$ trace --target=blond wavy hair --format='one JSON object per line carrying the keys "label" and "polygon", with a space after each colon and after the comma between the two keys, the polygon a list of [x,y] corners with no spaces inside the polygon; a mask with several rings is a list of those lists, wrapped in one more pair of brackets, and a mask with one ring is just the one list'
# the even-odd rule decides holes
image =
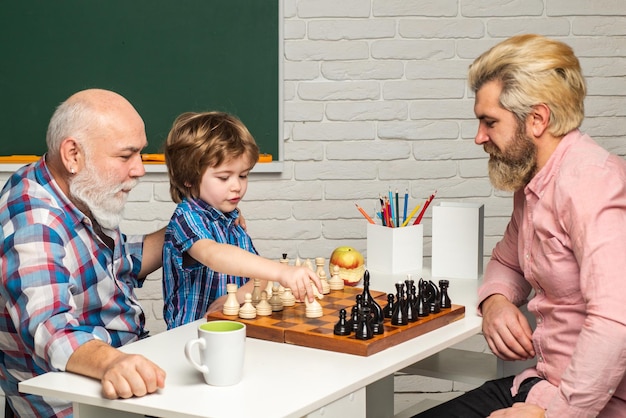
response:
{"label": "blond wavy hair", "polygon": [[512,112],[518,120],[523,122],[536,104],[546,104],[551,111],[548,132],[557,137],[562,136],[581,126],[584,116],[584,99],[586,95],[586,86],[579,62],[571,47],[561,42],[533,34],[526,34],[512,37],[496,45],[477,58],[469,67],[469,86],[476,93],[486,82],[497,81],[503,84],[499,102],[503,108]]}

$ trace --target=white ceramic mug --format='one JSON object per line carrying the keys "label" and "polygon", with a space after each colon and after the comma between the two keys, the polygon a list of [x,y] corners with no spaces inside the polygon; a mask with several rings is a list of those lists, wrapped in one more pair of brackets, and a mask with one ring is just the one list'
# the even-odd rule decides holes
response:
{"label": "white ceramic mug", "polygon": [[[184,350],[186,358],[194,367],[202,373],[207,384],[215,386],[227,386],[239,383],[242,377],[245,351],[246,329],[245,324],[235,321],[221,320],[219,321],[211,321],[201,324],[198,328],[198,338],[187,342]],[[193,347],[197,345],[200,353],[200,363],[198,363],[192,354]]]}

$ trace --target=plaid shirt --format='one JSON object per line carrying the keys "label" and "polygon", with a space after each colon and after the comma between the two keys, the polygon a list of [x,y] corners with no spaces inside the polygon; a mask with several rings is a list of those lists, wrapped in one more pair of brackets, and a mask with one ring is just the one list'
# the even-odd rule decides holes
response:
{"label": "plaid shirt", "polygon": [[9,178],[0,195],[0,276],[2,285],[0,289],[0,386],[10,398],[18,416],[72,416],[71,406],[67,402],[18,393],[17,386],[18,382],[49,371],[64,370],[69,358],[77,347],[93,339],[101,340],[117,347],[136,340],[144,334],[145,317],[134,293],[134,288],[143,285],[136,275],[140,272],[143,236],[128,238],[118,230],[108,232],[115,244],[113,250],[106,246],[94,231],[91,221],[71,203],[58,187],[42,158],[37,162],[20,169]]}
{"label": "plaid shirt", "polygon": [[250,279],[220,273],[194,260],[190,263],[184,263],[183,256],[196,241],[203,239],[209,239],[219,243],[225,243],[237,246],[252,253],[257,254],[250,237],[243,228],[234,224],[239,215],[238,210],[228,213],[223,213],[199,199],[185,199],[177,207],[166,229],[163,256],[163,272],[164,316],[168,329],[188,323],[203,317],[211,303],[221,296],[226,294],[226,283],[235,283],[240,287]]}

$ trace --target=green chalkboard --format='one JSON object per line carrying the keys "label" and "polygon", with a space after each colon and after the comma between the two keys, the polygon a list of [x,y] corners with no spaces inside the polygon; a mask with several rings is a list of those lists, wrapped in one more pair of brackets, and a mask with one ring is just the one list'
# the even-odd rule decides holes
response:
{"label": "green chalkboard", "polygon": [[125,96],[144,118],[149,144],[146,153],[159,153],[173,121],[178,114],[188,111],[220,110],[235,114],[246,124],[256,139],[262,152],[271,154],[278,160],[279,142],[279,10],[280,0],[2,0],[0,11],[0,155],[25,154],[40,155],[46,151],[45,134],[49,119],[56,106],[76,91],[95,87],[113,90]]}

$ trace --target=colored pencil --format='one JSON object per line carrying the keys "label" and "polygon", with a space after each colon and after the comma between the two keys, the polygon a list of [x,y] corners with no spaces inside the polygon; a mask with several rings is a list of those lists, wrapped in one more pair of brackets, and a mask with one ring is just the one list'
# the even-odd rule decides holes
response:
{"label": "colored pencil", "polygon": [[399,196],[398,191],[396,188],[395,197],[395,225],[398,226],[400,225],[399,216],[400,218],[399,209]]}
{"label": "colored pencil", "polygon": [[376,224],[375,223],[372,218],[368,215],[366,211],[355,202],[355,205],[361,214],[367,219],[369,223],[374,224]]}
{"label": "colored pencil", "polygon": [[393,201],[393,197],[392,193],[391,188],[389,188],[388,197],[388,201],[390,208],[390,217],[392,222],[388,223],[391,227],[395,221],[395,217]]}
{"label": "colored pencil", "polygon": [[412,211],[408,217],[405,220],[401,226],[403,227],[407,225],[411,219],[419,209],[422,206],[418,204]]}
{"label": "colored pencil", "polygon": [[414,224],[415,225],[420,223],[425,212],[428,207],[432,201],[434,199],[437,192],[436,190],[427,200],[424,205],[424,206],[415,221]]}
{"label": "colored pencil", "polygon": [[404,202],[403,219],[403,223],[406,222],[407,213],[408,203],[408,188],[405,192],[404,198]]}

